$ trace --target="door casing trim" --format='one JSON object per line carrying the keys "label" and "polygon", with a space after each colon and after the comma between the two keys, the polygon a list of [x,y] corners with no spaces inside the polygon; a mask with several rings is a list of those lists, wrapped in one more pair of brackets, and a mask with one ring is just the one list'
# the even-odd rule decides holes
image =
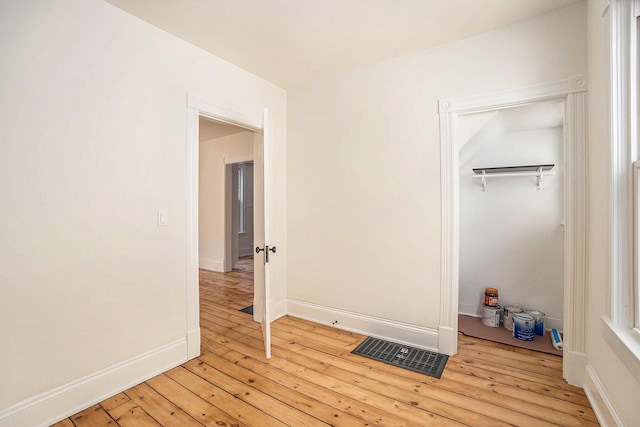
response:
{"label": "door casing trim", "polygon": [[459,182],[458,163],[459,151],[456,147],[457,117],[462,115],[508,108],[531,103],[552,100],[563,100],[565,107],[564,129],[565,135],[565,208],[566,218],[564,251],[565,255],[564,280],[564,344],[563,375],[570,384],[582,386],[585,378],[584,370],[569,369],[573,359],[577,362],[583,360],[586,350],[585,325],[586,313],[587,231],[587,141],[586,137],[587,113],[587,81],[585,75],[576,75],[563,80],[487,95],[459,98],[439,99],[441,163],[441,288],[438,352],[451,355],[457,352],[459,270]]}
{"label": "door casing trim", "polygon": [[263,133],[263,117],[249,115],[217,105],[191,93],[187,93],[186,193],[186,285],[187,290],[186,301],[187,305],[186,313],[187,361],[200,355],[199,295],[199,277],[198,268],[199,264],[198,249],[198,206],[199,174],[199,117],[203,116],[224,123],[235,125],[256,133]]}

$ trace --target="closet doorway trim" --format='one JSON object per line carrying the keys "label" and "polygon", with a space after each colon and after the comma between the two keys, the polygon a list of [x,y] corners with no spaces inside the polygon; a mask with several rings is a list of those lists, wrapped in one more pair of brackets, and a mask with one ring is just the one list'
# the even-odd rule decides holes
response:
{"label": "closet doorway trim", "polygon": [[566,178],[565,183],[565,207],[566,219],[564,249],[564,306],[563,310],[564,342],[563,375],[570,384],[581,386],[584,380],[587,360],[585,352],[585,331],[587,248],[587,170],[586,123],[587,81],[585,76],[577,75],[564,80],[493,94],[460,98],[439,99],[441,158],[441,216],[442,220],[441,237],[441,285],[439,339],[438,351],[450,355],[457,353],[459,271],[459,176],[458,163],[459,151],[456,147],[457,117],[468,114],[497,110],[533,103],[552,100],[564,100],[564,139]]}

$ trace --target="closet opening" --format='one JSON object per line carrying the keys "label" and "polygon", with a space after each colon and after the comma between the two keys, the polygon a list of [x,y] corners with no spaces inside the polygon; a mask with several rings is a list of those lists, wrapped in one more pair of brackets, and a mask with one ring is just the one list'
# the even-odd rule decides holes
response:
{"label": "closet opening", "polygon": [[562,350],[555,348],[549,336],[551,330],[564,331],[565,235],[565,101],[560,99],[462,115],[457,118],[458,179],[459,187],[459,305],[458,330],[467,335],[562,356]]}

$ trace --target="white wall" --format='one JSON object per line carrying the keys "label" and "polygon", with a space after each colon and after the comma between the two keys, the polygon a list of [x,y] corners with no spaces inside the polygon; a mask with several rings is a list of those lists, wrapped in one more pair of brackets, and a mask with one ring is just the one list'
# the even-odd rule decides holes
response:
{"label": "white wall", "polygon": [[199,171],[199,254],[200,268],[216,271],[224,271],[225,245],[225,214],[224,210],[225,186],[225,159],[241,158],[246,159],[253,159],[253,132],[247,131],[200,142]]}
{"label": "white wall", "polygon": [[[89,403],[184,360],[186,349],[186,176],[187,92],[193,93],[224,108],[252,117],[261,117],[263,108],[269,106],[274,130],[274,220],[273,233],[280,255],[272,263],[274,298],[283,298],[286,288],[286,94],[281,89],[165,33],[100,0],[33,0],[0,2],[0,138],[3,153],[0,157],[0,218],[0,344],[0,425],[37,425],[73,413]],[[157,208],[168,208],[169,226],[157,227]],[[58,386],[66,393],[55,394]]]}
{"label": "white wall", "polygon": [[329,323],[339,312],[372,324],[384,323],[397,329],[416,330],[426,337],[420,344],[437,347],[437,332],[440,314],[440,160],[438,99],[488,93],[562,79],[586,72],[585,4],[579,3],[561,10],[478,36],[345,73],[289,92],[288,199],[289,226],[288,295],[293,306],[304,307],[308,316]]}
{"label": "white wall", "polygon": [[601,17],[607,2],[602,0],[589,0],[588,5],[588,23],[589,107],[588,115],[589,173],[589,253],[587,331],[586,343],[590,369],[586,387],[592,402],[598,405],[595,409],[606,415],[616,414],[623,425],[632,426],[637,425],[640,418],[640,406],[637,401],[640,394],[640,384],[628,370],[604,338],[601,316],[605,316],[607,312],[606,304],[608,300],[608,261],[611,256],[609,247],[610,237],[608,228],[610,140],[608,119],[609,87],[608,15]]}
{"label": "white wall", "polygon": [[[462,147],[460,157],[469,159],[460,163],[460,232],[459,299],[461,313],[480,316],[485,287],[499,288],[499,302],[503,306],[521,302],[527,309],[536,309],[546,314],[545,327],[562,329],[563,305],[563,251],[564,237],[563,198],[564,170],[563,147],[563,127],[504,132],[486,142],[473,139]],[[512,177],[488,178],[486,191],[482,191],[481,179],[473,178],[472,168],[529,165],[533,164],[555,164],[554,171],[557,175],[544,177],[540,191],[537,191],[536,177]],[[465,116],[460,119],[459,126],[464,127]]]}

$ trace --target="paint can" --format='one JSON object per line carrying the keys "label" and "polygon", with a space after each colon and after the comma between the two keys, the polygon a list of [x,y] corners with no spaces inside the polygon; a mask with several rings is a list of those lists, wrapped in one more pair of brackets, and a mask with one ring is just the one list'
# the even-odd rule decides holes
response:
{"label": "paint can", "polygon": [[526,341],[530,341],[534,339],[535,333],[535,319],[531,316],[525,313],[514,313],[513,316],[513,336],[518,339]]}
{"label": "paint can", "polygon": [[545,313],[542,312],[537,310],[527,310],[526,313],[533,317],[535,322],[535,335],[542,336],[544,336],[544,332],[545,328],[544,327]]}
{"label": "paint can", "polygon": [[503,327],[510,331],[513,331],[513,315],[516,313],[524,313],[524,307],[520,304],[512,304],[504,307],[503,312]]}
{"label": "paint can", "polygon": [[500,323],[500,306],[494,307],[483,304],[483,309],[482,324],[486,326],[493,327],[499,327]]}
{"label": "paint can", "polygon": [[486,288],[485,290],[484,301],[484,305],[492,307],[497,307],[499,303],[498,301],[499,299],[499,294],[497,289],[495,288]]}

